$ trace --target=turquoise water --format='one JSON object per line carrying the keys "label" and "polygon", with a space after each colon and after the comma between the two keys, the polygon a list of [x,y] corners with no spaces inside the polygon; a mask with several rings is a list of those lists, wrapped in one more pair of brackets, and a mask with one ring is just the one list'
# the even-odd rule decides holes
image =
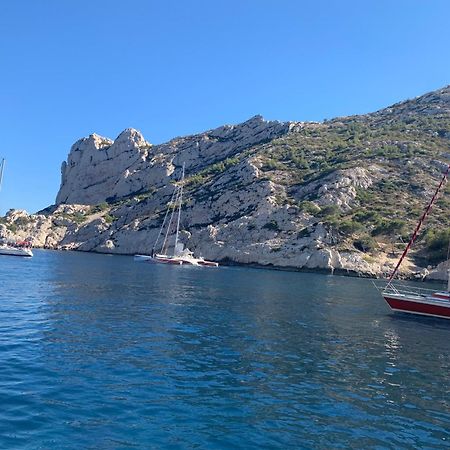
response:
{"label": "turquoise water", "polygon": [[450,321],[392,314],[369,280],[312,274],[236,268],[204,269],[134,263],[131,257],[37,251],[32,259],[0,257],[0,448],[52,449],[243,448],[450,448]]}

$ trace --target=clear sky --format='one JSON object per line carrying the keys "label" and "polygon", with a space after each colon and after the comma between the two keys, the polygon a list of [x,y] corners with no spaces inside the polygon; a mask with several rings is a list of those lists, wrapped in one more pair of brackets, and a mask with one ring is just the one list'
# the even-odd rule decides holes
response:
{"label": "clear sky", "polygon": [[112,138],[128,127],[138,128],[151,143],[161,143],[173,137],[199,132],[225,124],[239,123],[256,114],[279,120],[321,120],[338,116],[369,112],[450,84],[450,1],[444,0],[270,0],[3,0],[0,7],[0,155],[7,159],[3,188],[0,194],[0,213],[12,208],[24,208],[32,212],[53,203],[60,183],[60,167],[74,141],[93,132]]}

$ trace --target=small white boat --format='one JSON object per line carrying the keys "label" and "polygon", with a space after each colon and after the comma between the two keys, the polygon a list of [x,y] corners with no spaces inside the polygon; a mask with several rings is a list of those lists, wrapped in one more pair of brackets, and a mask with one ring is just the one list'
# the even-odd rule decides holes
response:
{"label": "small white boat", "polygon": [[[185,167],[183,163],[182,175],[179,184],[175,188],[168,206],[163,222],[152,250],[151,255],[134,255],[134,261],[141,262],[157,263],[173,265],[189,265],[203,267],[218,267],[219,263],[212,261],[208,261],[201,257],[196,258],[188,248],[184,249],[182,243],[178,241],[181,213]],[[176,211],[177,213],[174,249],[172,255],[167,255],[168,241],[171,228],[174,221]],[[157,248],[158,242],[166,226],[170,210],[171,212],[161,248],[160,253],[156,253],[155,249]]]}
{"label": "small white boat", "polygon": [[28,257],[32,257],[33,255],[32,251],[30,247],[18,247],[2,244],[4,245],[0,245],[0,255],[15,256]]}
{"label": "small white boat", "polygon": [[137,254],[135,255],[134,256],[134,260],[137,262],[146,262],[152,260],[152,257],[148,255],[145,255]]}

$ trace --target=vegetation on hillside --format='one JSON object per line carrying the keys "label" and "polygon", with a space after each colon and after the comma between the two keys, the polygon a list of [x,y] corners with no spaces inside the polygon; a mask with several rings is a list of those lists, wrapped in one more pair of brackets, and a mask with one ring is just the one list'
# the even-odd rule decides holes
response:
{"label": "vegetation on hillside", "polygon": [[[273,236],[290,231],[300,239],[309,236],[317,224],[323,224],[332,239],[327,243],[336,249],[363,252],[368,259],[381,252],[397,256],[404,247],[433,193],[445,167],[450,161],[450,87],[416,99],[401,103],[372,114],[334,119],[320,123],[303,123],[293,124],[291,131],[280,137],[246,148],[240,147],[234,154],[218,155],[213,164],[207,165],[199,161],[197,171],[186,173],[184,204],[189,205],[205,202],[205,210],[225,191],[235,193],[233,210],[225,215],[216,210],[209,220],[229,222],[252,216],[254,204],[240,208],[241,192],[246,189],[250,192],[268,184],[273,191],[262,189],[263,194],[273,192],[270,200],[277,206],[287,206],[299,216],[308,218],[296,228],[286,232],[282,222],[271,217],[259,222],[245,219],[246,230],[260,229],[263,235]],[[81,227],[91,220],[102,218],[103,222],[110,225],[117,222],[123,225],[123,216],[144,223],[143,227],[155,227],[162,221],[166,205],[171,193],[167,187],[154,187],[144,192],[139,191],[122,198],[107,198],[106,202],[80,210],[60,210],[56,218],[68,220]],[[447,258],[450,235],[450,188],[446,187],[436,203],[416,242],[413,253],[421,264],[435,264]],[[321,188],[325,181],[358,168],[363,168],[370,176],[370,182],[363,185],[353,184],[349,202],[342,206],[342,202],[323,201]],[[0,225],[4,225],[11,231],[27,224],[16,222],[0,219]],[[56,205],[41,211],[47,215],[55,215]]]}
{"label": "vegetation on hillside", "polygon": [[[450,115],[444,113],[440,115],[424,116],[412,114],[406,116],[391,114],[388,119],[374,115],[362,116],[306,126],[297,133],[292,133],[272,142],[261,149],[261,168],[269,179],[282,181],[286,186],[301,186],[326,176],[331,172],[341,169],[375,166],[383,170],[384,175],[367,189],[357,189],[356,207],[344,212],[335,206],[319,211],[315,203],[305,200],[299,205],[302,209],[318,217],[335,230],[344,245],[351,244],[360,251],[375,252],[379,242],[395,250],[409,240],[412,231],[436,187],[446,163],[450,163]],[[424,232],[419,237],[415,249],[418,257],[427,258],[434,264],[446,259],[450,230],[450,190],[446,189],[435,205],[424,226]],[[287,199],[295,204],[295,198]]]}
{"label": "vegetation on hillside", "polygon": [[[352,249],[374,254],[380,249],[396,254],[403,248],[436,187],[446,163],[450,163],[450,106],[436,94],[436,99],[431,101],[432,105],[444,103],[444,107],[431,111],[422,105],[419,109],[414,99],[374,114],[337,119],[320,123],[303,124],[297,130],[282,137],[246,150],[245,154],[240,154],[206,168],[188,178],[188,188],[194,196],[208,191],[208,186],[229,167],[238,163],[245,156],[257,161],[262,172],[261,178],[280,184],[286,189],[287,196],[279,198],[281,202],[297,206],[300,210],[313,216],[328,226],[336,236],[338,247]],[[320,208],[315,201],[315,192],[300,200],[289,194],[293,188],[305,186],[338,170],[374,166],[383,173],[368,189],[358,188],[355,203],[351,209],[343,210],[334,205]],[[427,259],[433,264],[446,259],[450,230],[450,189],[445,189],[427,220],[417,241],[414,250],[418,258]],[[275,224],[269,223],[264,228],[276,230]]]}

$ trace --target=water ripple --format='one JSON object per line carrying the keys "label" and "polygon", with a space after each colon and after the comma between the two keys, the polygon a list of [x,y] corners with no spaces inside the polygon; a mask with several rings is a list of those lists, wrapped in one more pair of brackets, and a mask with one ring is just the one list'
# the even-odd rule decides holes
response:
{"label": "water ripple", "polygon": [[448,448],[450,417],[449,349],[450,323],[431,319],[404,318],[390,314],[369,281],[319,275],[232,268],[202,270],[134,264],[131,258],[37,251],[34,259],[0,258],[2,301],[0,305],[0,448],[209,448]]}

